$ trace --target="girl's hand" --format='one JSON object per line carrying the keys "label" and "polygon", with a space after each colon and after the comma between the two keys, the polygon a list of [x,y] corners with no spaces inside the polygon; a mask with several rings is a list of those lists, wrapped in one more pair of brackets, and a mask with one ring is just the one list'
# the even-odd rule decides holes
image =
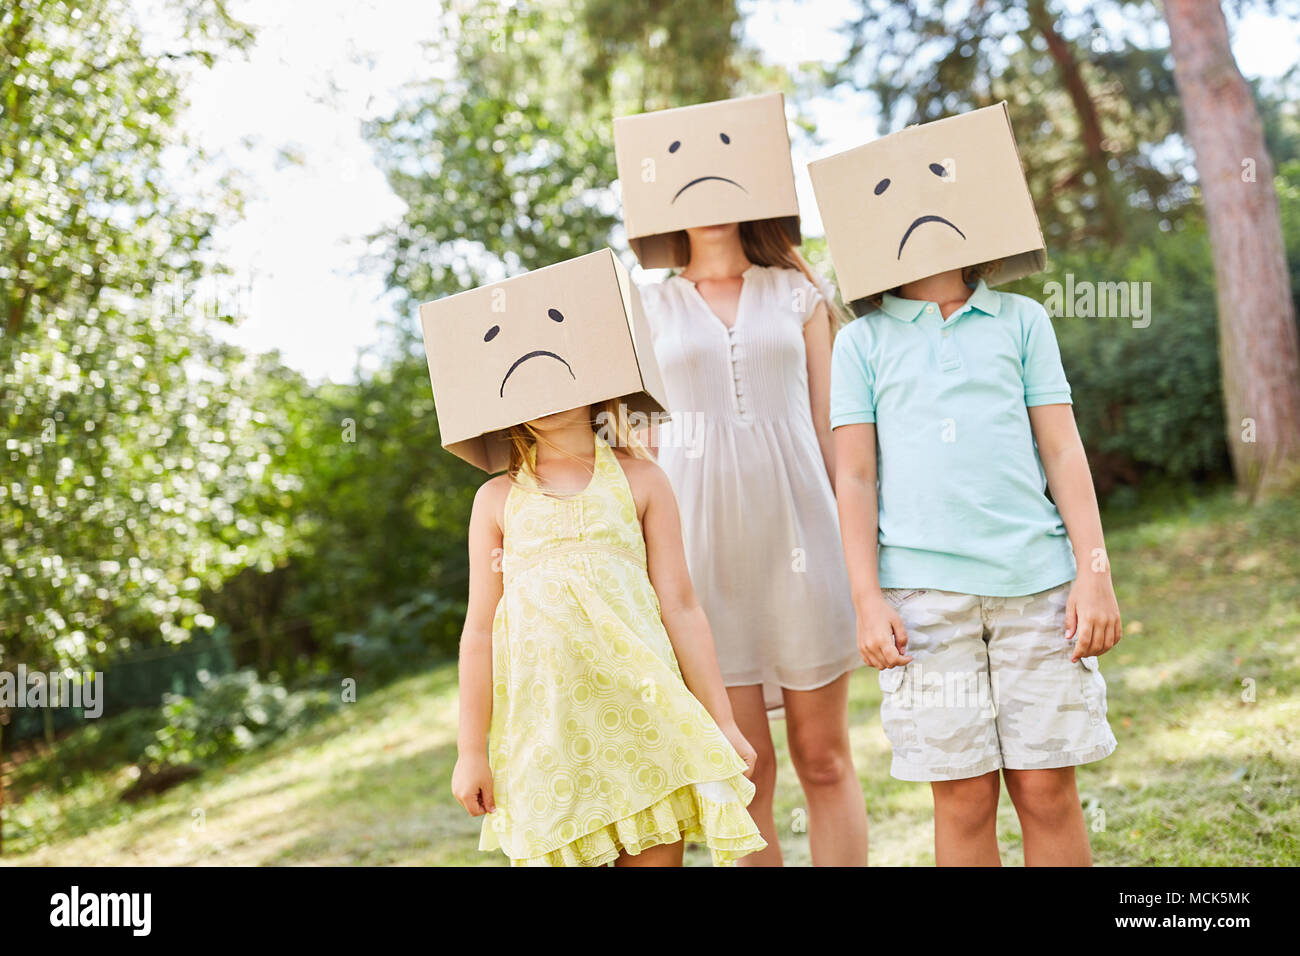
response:
{"label": "girl's hand", "polygon": [[485,754],[469,757],[459,756],[454,768],[452,778],[452,791],[457,800],[468,812],[471,816],[477,817],[495,811],[492,773]]}
{"label": "girl's hand", "polygon": [[746,764],[745,777],[751,777],[755,768],[757,757],[756,751],[744,736],[734,722],[719,726],[729,742]]}
{"label": "girl's hand", "polygon": [[1076,639],[1071,659],[1075,663],[1082,658],[1104,654],[1122,638],[1122,622],[1109,571],[1081,571],[1070,590],[1065,613],[1066,639]]}
{"label": "girl's hand", "polygon": [[913,658],[906,654],[908,639],[905,627],[896,609],[880,593],[868,600],[865,606],[859,610],[857,617],[857,638],[859,651],[865,663],[880,670],[888,669],[911,662]]}

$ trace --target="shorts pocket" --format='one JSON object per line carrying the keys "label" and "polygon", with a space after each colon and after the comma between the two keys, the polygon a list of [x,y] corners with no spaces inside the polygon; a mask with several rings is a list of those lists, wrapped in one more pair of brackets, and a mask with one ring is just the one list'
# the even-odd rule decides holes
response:
{"label": "shorts pocket", "polygon": [[903,682],[907,667],[904,665],[878,671],[878,678],[879,685],[882,692],[888,694],[896,693],[900,688]]}
{"label": "shorts pocket", "polygon": [[1079,664],[1080,690],[1088,710],[1090,721],[1095,724],[1105,722],[1107,709],[1105,681],[1101,674],[1099,664],[1095,656],[1081,658]]}
{"label": "shorts pocket", "polygon": [[881,711],[882,727],[896,755],[903,749],[915,747],[917,734],[914,716],[905,683],[909,664],[879,671],[878,680],[882,694]]}

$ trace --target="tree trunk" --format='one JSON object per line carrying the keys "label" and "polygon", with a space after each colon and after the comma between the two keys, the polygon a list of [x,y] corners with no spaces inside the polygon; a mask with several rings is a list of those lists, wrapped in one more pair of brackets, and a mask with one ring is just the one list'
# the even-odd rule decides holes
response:
{"label": "tree trunk", "polygon": [[1300,350],[1281,229],[1273,166],[1251,92],[1232,55],[1226,21],[1219,3],[1202,0],[1165,0],[1164,6],[1187,133],[1194,151],[1214,256],[1228,441],[1238,485],[1254,497],[1293,486],[1300,478]]}
{"label": "tree trunk", "polygon": [[1078,168],[1066,182],[1082,180],[1084,172],[1093,172],[1099,211],[1105,222],[1105,235],[1113,242],[1123,237],[1125,223],[1117,205],[1113,177],[1108,168],[1109,157],[1105,149],[1105,138],[1093,96],[1087,85],[1071,44],[1056,30],[1055,15],[1049,8],[1046,0],[1030,0],[1027,8],[1032,26],[1044,40],[1077,116],[1084,153]]}

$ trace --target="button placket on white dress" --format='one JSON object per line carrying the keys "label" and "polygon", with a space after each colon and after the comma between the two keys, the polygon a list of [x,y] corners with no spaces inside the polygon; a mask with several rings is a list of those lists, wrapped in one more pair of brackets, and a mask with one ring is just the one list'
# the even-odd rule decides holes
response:
{"label": "button placket on white dress", "polygon": [[752,280],[751,275],[755,267],[751,266],[742,273],[742,285],[738,296],[736,318],[731,326],[726,326],[709,305],[694,282],[688,279],[687,281],[698,303],[710,320],[724,332],[727,351],[727,357],[731,372],[731,397],[733,410],[736,421],[741,424],[749,424],[753,421],[745,405],[743,383],[741,373],[739,330],[745,313],[744,305],[747,291]]}
{"label": "button placket on white dress", "polygon": [[740,369],[738,350],[738,343],[735,325],[727,330],[729,357],[732,373],[732,395],[734,408],[738,419],[745,421],[749,420],[745,405],[742,379]]}

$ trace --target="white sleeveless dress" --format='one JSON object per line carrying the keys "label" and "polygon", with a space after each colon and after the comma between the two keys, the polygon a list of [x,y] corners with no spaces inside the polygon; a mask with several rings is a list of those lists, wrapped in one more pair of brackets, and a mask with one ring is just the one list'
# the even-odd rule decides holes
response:
{"label": "white sleeveless dress", "polygon": [[724,681],[729,686],[762,684],[769,709],[782,707],[781,687],[810,691],[862,664],[856,647],[855,620],[841,548],[835,502],[812,420],[803,327],[829,293],[793,269],[751,266],[744,274],[736,321],[730,331],[714,314],[690,280],[678,276],[640,288],[673,419],[660,429],[658,459],[677,493],[691,578],[712,628]]}

